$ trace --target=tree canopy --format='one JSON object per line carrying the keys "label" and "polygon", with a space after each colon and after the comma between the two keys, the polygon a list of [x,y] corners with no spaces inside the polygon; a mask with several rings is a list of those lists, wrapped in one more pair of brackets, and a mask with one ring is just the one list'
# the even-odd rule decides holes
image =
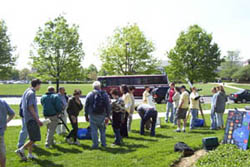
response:
{"label": "tree canopy", "polygon": [[233,78],[232,79],[233,74],[239,70],[241,66],[240,61],[241,61],[241,57],[239,56],[240,52],[238,51],[228,51],[227,54],[228,55],[224,57],[225,61],[221,64],[220,73],[219,71],[219,76],[224,79],[227,79],[232,80]]}
{"label": "tree canopy", "polygon": [[248,65],[243,67],[242,67],[237,71],[233,74],[232,78],[237,80],[238,81],[250,81],[250,65]]}
{"label": "tree canopy", "polygon": [[105,73],[110,75],[115,74],[129,75],[134,74],[150,74],[159,72],[158,68],[157,70],[158,62],[152,55],[153,50],[154,52],[154,47],[152,41],[148,40],[137,24],[130,24],[124,27],[115,29],[113,36],[108,38],[107,44],[100,49],[100,58],[102,62],[102,67],[101,71],[105,71]]}
{"label": "tree canopy", "polygon": [[14,55],[13,54],[15,47],[12,46],[11,43],[10,37],[7,32],[8,29],[6,23],[2,20],[0,20],[0,79],[6,79],[11,73],[13,69],[12,69],[15,64],[16,60],[17,57]]}
{"label": "tree canopy", "polygon": [[33,61],[32,66],[40,77],[51,80],[57,80],[57,90],[59,86],[59,80],[73,80],[79,75],[82,61],[84,57],[84,53],[82,47],[82,43],[78,31],[78,26],[74,24],[71,27],[67,22],[67,21],[63,16],[59,16],[53,20],[46,22],[43,28],[40,27],[38,31],[34,40],[34,49],[36,50],[36,54],[32,53],[31,58]]}
{"label": "tree canopy", "polygon": [[182,31],[177,39],[175,47],[168,52],[167,55],[170,64],[166,70],[170,80],[177,81],[181,81],[188,77],[191,82],[198,81],[207,81],[214,80],[216,76],[216,71],[218,67],[223,60],[220,57],[220,52],[219,48],[217,44],[213,42],[212,34],[207,33],[207,32],[197,25],[191,25],[187,31]]}

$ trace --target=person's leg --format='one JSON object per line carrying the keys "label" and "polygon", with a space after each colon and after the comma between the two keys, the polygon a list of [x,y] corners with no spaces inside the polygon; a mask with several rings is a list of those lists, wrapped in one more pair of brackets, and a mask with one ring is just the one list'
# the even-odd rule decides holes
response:
{"label": "person's leg", "polygon": [[121,126],[121,136],[124,137],[128,137],[128,131],[127,126],[128,118],[128,114],[126,111],[125,116],[125,117],[124,121]]}
{"label": "person's leg", "polygon": [[77,138],[78,126],[78,118],[76,118],[76,123],[74,123],[73,128],[73,134],[74,142],[77,142]]}
{"label": "person's leg", "polygon": [[[64,112],[63,117],[64,118],[62,118],[65,124],[67,124],[67,119],[68,115],[66,109],[62,112]],[[66,133],[66,127],[63,125],[61,125],[61,133]]]}
{"label": "person's leg", "polygon": [[54,136],[55,132],[56,129],[58,124],[58,120],[57,116],[53,116],[48,118],[50,121],[50,122],[47,126],[47,134],[46,143],[45,143],[47,147],[53,144],[54,140]]}
{"label": "person's leg", "polygon": [[4,136],[0,136],[0,165],[1,167],[5,167],[6,163],[6,150],[4,140]]}
{"label": "person's leg", "polygon": [[181,120],[179,119],[177,119],[177,131],[180,131],[181,125]]}
{"label": "person's leg", "polygon": [[174,125],[177,125],[176,112],[177,108],[173,107],[173,121]]}
{"label": "person's leg", "polygon": [[192,109],[190,110],[191,114],[191,118],[190,125],[190,129],[192,129],[196,127],[194,125],[198,115],[198,110],[196,109]]}
{"label": "person's leg", "polygon": [[98,140],[98,129],[96,123],[95,123],[91,121],[90,122],[91,132],[92,144],[93,142],[92,148],[98,148],[99,143]]}
{"label": "person's leg", "polygon": [[143,135],[144,135],[144,130],[145,126],[144,128],[146,121],[145,123],[144,118],[141,118],[140,127],[140,134]]}
{"label": "person's leg", "polygon": [[165,121],[168,122],[169,116],[170,104],[171,106],[170,102],[167,102],[166,107],[166,114]]}
{"label": "person's leg", "polygon": [[185,131],[187,120],[185,119],[183,119],[183,130]]}
{"label": "person's leg", "polygon": [[19,135],[18,143],[17,147],[18,145],[18,148],[22,147],[25,143],[25,141],[27,138],[28,134],[26,124],[24,120],[24,118],[22,118],[22,128]]}
{"label": "person's leg", "polygon": [[140,133],[142,135],[144,135],[145,131],[144,133],[144,127],[147,122],[150,122],[151,125],[150,117],[151,119],[151,113],[150,112],[146,112],[143,117],[141,122],[141,126],[140,130],[141,128]]}
{"label": "person's leg", "polygon": [[106,147],[106,127],[104,122],[101,122],[100,126],[99,127],[101,142],[103,147]]}
{"label": "person's leg", "polygon": [[221,116],[220,113],[216,113],[217,126],[218,128],[222,128],[221,120]]}
{"label": "person's leg", "polygon": [[127,124],[128,128],[129,133],[131,130],[132,121],[133,117],[133,113],[130,113],[128,117],[128,126]]}
{"label": "person's leg", "polygon": [[209,128],[213,130],[217,129],[217,123],[215,114],[213,110],[212,109],[210,118],[211,122],[211,128]]}
{"label": "person's leg", "polygon": [[174,113],[173,104],[172,102],[170,105],[171,114],[170,112],[170,122],[173,123],[174,121],[174,115],[173,111]]}
{"label": "person's leg", "polygon": [[151,116],[152,120],[151,134],[151,136],[155,136],[155,130],[157,118],[157,112],[155,112],[157,111],[153,112]]}

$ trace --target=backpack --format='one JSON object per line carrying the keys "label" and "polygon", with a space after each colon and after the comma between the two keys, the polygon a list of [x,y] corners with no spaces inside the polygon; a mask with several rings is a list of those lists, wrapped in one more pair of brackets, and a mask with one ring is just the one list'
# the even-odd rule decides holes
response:
{"label": "backpack", "polygon": [[81,140],[91,139],[91,131],[90,127],[86,128],[79,128],[77,133],[77,137],[80,141]]}
{"label": "backpack", "polygon": [[194,154],[194,150],[189,147],[188,145],[183,142],[177,142],[179,143],[175,144],[174,149],[175,152],[183,152],[184,157],[193,155]]}
{"label": "backpack", "polygon": [[104,91],[93,91],[94,95],[93,108],[93,113],[97,114],[101,114],[105,112],[106,110],[106,96]]}

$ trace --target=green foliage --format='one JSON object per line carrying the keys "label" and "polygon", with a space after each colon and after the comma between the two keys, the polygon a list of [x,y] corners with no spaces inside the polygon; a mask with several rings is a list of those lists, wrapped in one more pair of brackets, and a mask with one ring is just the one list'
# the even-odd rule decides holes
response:
{"label": "green foliage", "polygon": [[132,24],[121,28],[117,28],[114,32],[113,36],[109,38],[106,45],[100,49],[100,58],[103,62],[102,67],[102,71],[105,71],[108,75],[117,74],[127,75],[136,74],[146,74],[159,73],[159,70],[157,70],[158,62],[154,57],[153,59],[152,53],[154,49],[153,43],[149,40],[148,41],[143,33],[136,24]]}
{"label": "green foliage", "polygon": [[209,152],[208,154],[203,157],[196,163],[196,167],[249,167],[250,165],[250,159],[249,161],[250,152],[249,150],[245,151],[237,148],[238,147],[234,145],[224,144],[225,145],[221,145],[214,151]]}
{"label": "green foliage", "polygon": [[239,62],[240,62],[241,58],[239,55],[240,52],[238,51],[228,51],[227,54],[228,55],[224,57],[225,61],[221,64],[221,69],[219,73],[219,76],[222,78],[231,80],[233,79],[232,77],[234,73],[236,73],[241,66]]}
{"label": "green foliage", "polygon": [[97,67],[95,65],[91,64],[88,68],[81,68],[80,70],[80,74],[78,78],[77,76],[77,80],[92,81],[96,80],[97,79],[98,71]]}
{"label": "green foliage", "polygon": [[181,32],[179,37],[176,42],[176,46],[172,49],[170,51],[167,55],[168,56],[170,65],[168,66],[166,70],[170,80],[177,81],[184,80],[187,76],[191,82],[198,81],[207,81],[214,80],[216,76],[216,70],[222,61],[220,58],[220,51],[217,44],[212,42],[213,41],[212,34],[208,34],[207,32],[197,25],[191,25],[186,32],[184,31]]}
{"label": "green foliage", "polygon": [[20,80],[31,80],[35,77],[32,77],[32,71],[27,68],[23,68],[25,69],[20,70],[19,74],[20,78]]}
{"label": "green foliage", "polygon": [[250,81],[250,65],[246,65],[248,66],[241,67],[238,71],[233,74],[232,78],[237,80],[240,81]]}
{"label": "green foliage", "polygon": [[7,33],[7,28],[6,23],[2,20],[0,20],[0,79],[4,79],[8,78],[11,73],[12,69],[12,66],[14,66],[16,61],[16,59],[17,57],[13,55],[13,53],[15,49],[16,48],[12,46],[11,43],[9,35]]}
{"label": "green foliage", "polygon": [[32,67],[35,69],[39,77],[51,80],[57,80],[55,81],[64,80],[74,80],[79,73],[81,66],[81,61],[83,60],[84,54],[82,47],[82,42],[80,41],[80,37],[78,31],[78,26],[74,25],[74,23],[71,27],[63,16],[59,16],[53,20],[46,22],[43,28],[40,27],[38,31],[34,40],[34,47],[37,53],[38,54],[32,54],[31,57],[33,61]]}

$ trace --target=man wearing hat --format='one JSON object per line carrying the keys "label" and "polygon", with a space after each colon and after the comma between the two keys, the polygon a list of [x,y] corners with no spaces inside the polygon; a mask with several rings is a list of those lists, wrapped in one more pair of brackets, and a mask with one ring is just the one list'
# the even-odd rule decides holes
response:
{"label": "man wearing hat", "polygon": [[181,124],[181,120],[183,120],[183,126],[182,131],[185,132],[186,122],[186,115],[188,110],[189,104],[189,94],[186,90],[186,88],[183,84],[180,89],[181,93],[179,106],[178,106],[176,115],[177,123],[178,128],[177,128],[176,132],[181,132],[180,128]]}

